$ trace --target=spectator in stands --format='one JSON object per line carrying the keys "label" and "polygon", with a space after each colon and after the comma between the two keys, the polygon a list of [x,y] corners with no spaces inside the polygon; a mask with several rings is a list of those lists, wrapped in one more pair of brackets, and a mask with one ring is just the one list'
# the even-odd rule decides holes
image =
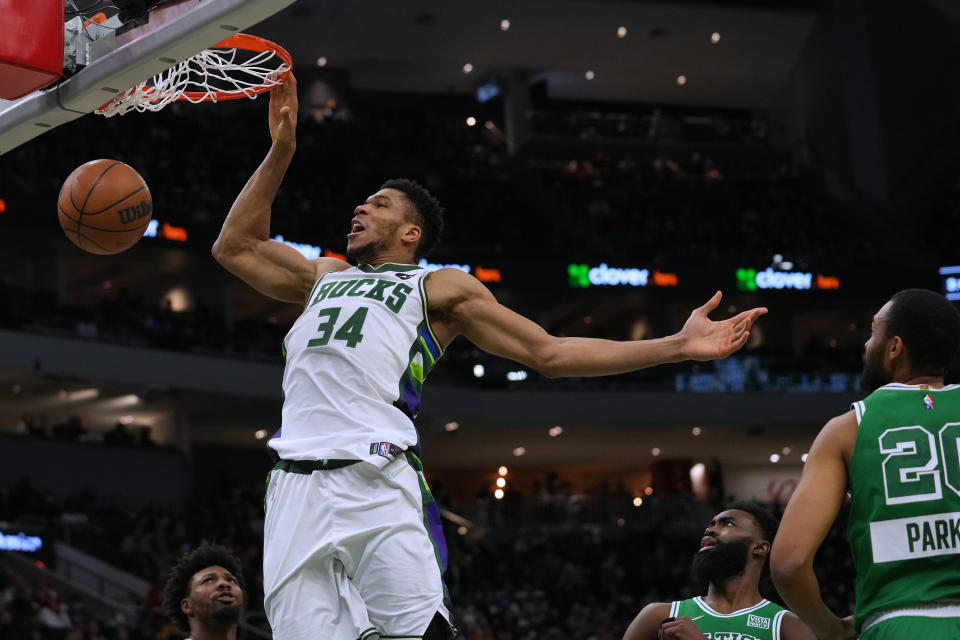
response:
{"label": "spectator in stands", "polygon": [[191,640],[236,640],[238,623],[246,608],[247,596],[245,583],[239,560],[225,547],[204,543],[199,547],[183,555],[171,570],[164,589],[164,609],[179,631],[190,634]]}

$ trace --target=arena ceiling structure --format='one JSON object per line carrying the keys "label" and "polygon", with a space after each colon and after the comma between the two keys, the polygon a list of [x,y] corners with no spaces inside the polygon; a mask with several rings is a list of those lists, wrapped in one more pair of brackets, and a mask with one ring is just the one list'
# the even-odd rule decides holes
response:
{"label": "arena ceiling structure", "polygon": [[536,81],[546,80],[550,97],[584,101],[610,101],[753,108],[768,107],[783,87],[817,18],[812,2],[778,2],[724,3],[540,1],[470,3],[431,1],[399,4],[388,0],[369,0],[349,3],[299,1],[249,30],[287,47],[298,65],[316,64],[322,57],[326,67],[348,70],[353,89],[429,93],[472,93],[477,85],[490,78],[520,76]]}

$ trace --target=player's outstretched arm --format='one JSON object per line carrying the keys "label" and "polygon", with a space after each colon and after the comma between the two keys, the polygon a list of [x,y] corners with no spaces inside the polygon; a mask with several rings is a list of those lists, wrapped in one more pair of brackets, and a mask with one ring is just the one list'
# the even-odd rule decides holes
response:
{"label": "player's outstretched arm", "polygon": [[646,605],[631,623],[625,633],[622,640],[658,640],[659,629],[662,622],[669,617],[671,607],[671,603],[651,603]]}
{"label": "player's outstretched arm", "polygon": [[229,271],[262,293],[278,300],[303,303],[320,273],[348,267],[345,263],[331,259],[309,260],[291,247],[269,240],[270,218],[272,204],[295,150],[295,129],[298,106],[295,77],[291,74],[285,83],[271,90],[268,123],[273,143],[266,157],[236,199],[228,214],[212,250],[213,257]]}
{"label": "player's outstretched arm", "polygon": [[778,591],[789,608],[822,640],[844,640],[855,637],[850,620],[838,618],[823,602],[818,582],[813,569],[813,559],[834,521],[842,505],[847,489],[847,461],[855,443],[857,431],[856,417],[852,411],[829,421],[817,437],[808,455],[800,483],[789,501],[771,551],[771,576]]}
{"label": "player's outstretched arm", "polygon": [[746,343],[751,326],[767,309],[751,309],[725,321],[712,321],[707,316],[719,303],[721,295],[717,293],[703,306],[694,310],[680,332],[664,338],[638,341],[617,341],[587,338],[554,337],[533,322],[499,304],[487,288],[470,275],[454,269],[442,269],[431,275],[427,283],[432,323],[442,343],[447,344],[460,332],[486,352],[522,363],[549,377],[574,376],[599,376],[623,373],[661,364],[686,360],[708,360],[727,357]]}

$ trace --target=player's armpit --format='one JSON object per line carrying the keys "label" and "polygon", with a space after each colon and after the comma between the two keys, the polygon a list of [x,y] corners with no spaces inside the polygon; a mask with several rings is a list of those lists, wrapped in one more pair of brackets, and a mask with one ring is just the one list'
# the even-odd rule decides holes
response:
{"label": "player's armpit", "polygon": [[658,640],[658,634],[661,622],[669,616],[671,607],[671,603],[651,603],[644,607],[641,611],[631,623],[623,636],[623,640]]}

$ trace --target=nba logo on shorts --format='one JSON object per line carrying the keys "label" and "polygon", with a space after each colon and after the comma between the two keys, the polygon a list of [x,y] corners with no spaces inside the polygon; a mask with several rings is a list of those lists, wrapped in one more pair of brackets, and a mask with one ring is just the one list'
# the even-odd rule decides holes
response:
{"label": "nba logo on shorts", "polygon": [[379,449],[378,454],[383,457],[388,458],[390,457],[390,444],[386,442],[381,442],[379,445]]}
{"label": "nba logo on shorts", "polygon": [[924,408],[928,410],[934,410],[934,402],[931,394],[924,394],[923,399]]}

